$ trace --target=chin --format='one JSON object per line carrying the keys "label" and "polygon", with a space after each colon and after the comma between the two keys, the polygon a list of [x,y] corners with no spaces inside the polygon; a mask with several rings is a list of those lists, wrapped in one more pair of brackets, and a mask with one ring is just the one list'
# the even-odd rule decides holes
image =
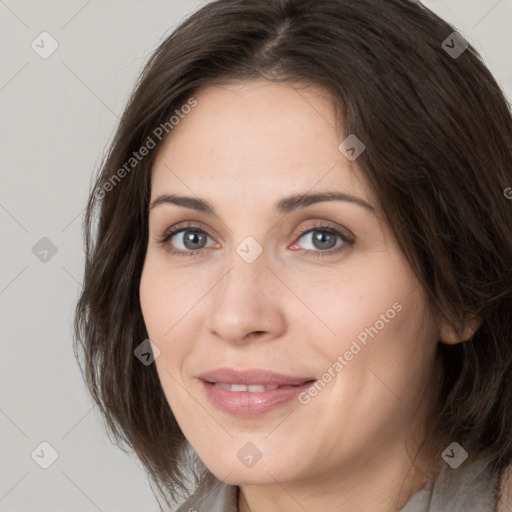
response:
{"label": "chin", "polygon": [[231,459],[219,464],[219,459],[216,459],[214,464],[207,466],[210,472],[214,474],[216,478],[232,485],[260,485],[275,484],[276,480],[281,482],[297,478],[297,474],[292,474],[291,468],[282,468],[271,463],[275,461],[265,463],[263,457],[251,466],[246,466],[237,458],[234,464]]}

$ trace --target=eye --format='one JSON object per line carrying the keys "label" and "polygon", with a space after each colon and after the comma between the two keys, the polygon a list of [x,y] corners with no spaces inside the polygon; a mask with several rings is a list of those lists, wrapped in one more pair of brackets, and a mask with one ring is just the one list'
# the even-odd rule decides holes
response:
{"label": "eye", "polygon": [[[315,256],[320,256],[337,254],[353,245],[355,240],[353,236],[327,224],[313,224],[301,229],[297,241],[289,248],[296,249],[299,241],[304,239],[303,244],[307,246],[301,250],[304,252]],[[182,256],[193,256],[202,252],[202,249],[215,246],[215,242],[211,238],[205,230],[195,225],[180,225],[169,229],[159,241],[159,244],[163,246],[167,252]],[[207,244],[209,238],[212,242]]]}
{"label": "eye", "polygon": [[[307,245],[303,250],[316,256],[331,255],[342,251],[354,244],[354,237],[326,224],[317,225],[311,226],[307,226],[300,231],[298,240],[304,240],[303,245]],[[298,244],[296,243],[291,247],[293,248]]]}
{"label": "eye", "polygon": [[210,238],[206,231],[196,226],[180,226],[166,232],[163,238],[160,242],[170,253],[189,256],[195,254],[201,250],[214,244],[207,245],[207,239]]}

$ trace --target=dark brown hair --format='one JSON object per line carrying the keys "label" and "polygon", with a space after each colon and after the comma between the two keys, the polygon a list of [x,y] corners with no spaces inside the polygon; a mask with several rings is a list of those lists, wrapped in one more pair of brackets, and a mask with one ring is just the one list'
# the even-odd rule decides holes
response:
{"label": "dark brown hair", "polygon": [[[161,142],[154,132],[199,91],[215,83],[261,78],[320,86],[335,98],[344,132],[339,140],[355,133],[367,148],[356,161],[379,199],[395,237],[428,294],[432,309],[457,327],[469,315],[478,315],[483,322],[472,338],[456,345],[437,344],[443,363],[443,376],[432,425],[466,448],[491,453],[493,471],[497,473],[512,462],[512,202],[504,193],[512,184],[512,123],[509,103],[472,45],[456,57],[442,44],[455,29],[419,3],[411,0],[218,0],[207,4],[187,19],[157,48],[145,67],[122,118],[89,199],[85,219],[86,262],[84,284],[75,317],[75,348],[88,386],[116,441],[134,450],[163,496],[175,498],[186,494],[187,472],[195,467],[185,439],[166,400],[154,365],[144,366],[134,355],[134,349],[148,337],[139,304],[139,285],[148,239],[148,210],[152,164]],[[155,146],[143,159],[129,160],[151,138]],[[212,475],[199,464],[195,474],[197,482]]]}

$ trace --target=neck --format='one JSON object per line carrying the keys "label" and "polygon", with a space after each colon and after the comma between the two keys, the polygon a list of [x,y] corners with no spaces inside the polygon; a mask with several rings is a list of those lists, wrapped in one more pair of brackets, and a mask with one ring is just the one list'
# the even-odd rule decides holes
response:
{"label": "neck", "polygon": [[376,512],[395,512],[404,507],[412,495],[423,487],[439,467],[439,454],[446,445],[446,440],[436,441],[437,450],[429,450],[430,455],[423,456],[419,454],[413,457],[403,449],[399,455],[382,454],[363,464],[347,464],[351,470],[330,471],[329,475],[323,474],[306,481],[285,482],[263,485],[240,485],[238,508],[239,512],[279,512],[283,510],[290,512],[304,512],[304,510],[321,510],[325,512],[365,512],[369,510]]}

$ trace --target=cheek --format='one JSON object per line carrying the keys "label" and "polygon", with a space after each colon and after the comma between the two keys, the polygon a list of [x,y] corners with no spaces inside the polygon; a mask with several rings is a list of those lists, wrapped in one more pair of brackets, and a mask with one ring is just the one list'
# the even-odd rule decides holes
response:
{"label": "cheek", "polygon": [[158,344],[162,342],[164,346],[159,348],[164,350],[176,333],[188,319],[190,314],[207,290],[207,284],[195,278],[192,272],[180,270],[171,272],[166,265],[159,262],[159,258],[148,254],[142,273],[139,292],[142,312],[149,337]]}
{"label": "cheek", "polygon": [[435,324],[426,312],[427,297],[405,259],[398,250],[390,250],[384,258],[370,257],[348,273],[324,285],[321,291],[315,287],[309,288],[314,291],[309,294],[309,304],[331,331],[332,336],[323,336],[324,342],[322,347],[318,346],[332,365],[340,355],[346,355],[345,360],[349,363],[346,368],[355,380],[364,378],[370,369],[380,372],[387,383],[395,389],[407,387],[407,381],[426,379],[435,351]]}
{"label": "cheek", "polygon": [[157,342],[166,331],[165,322],[165,298],[164,294],[165,286],[162,280],[157,279],[157,272],[153,271],[151,262],[146,261],[142,274],[139,291],[141,309],[148,334],[152,341]]}
{"label": "cheek", "polygon": [[186,320],[186,313],[192,307],[187,303],[193,298],[176,279],[169,279],[168,274],[164,269],[156,265],[148,257],[142,273],[139,292],[141,308],[148,336],[160,350],[160,355],[157,359],[156,363],[161,379],[166,377],[162,373],[162,367],[174,375],[175,373],[173,366],[178,365],[183,358],[186,345],[185,341],[178,334],[180,329]]}
{"label": "cheek", "polygon": [[[388,332],[392,331],[392,324],[399,324],[404,316],[404,312],[415,298],[411,296],[412,289],[410,280],[403,277],[407,275],[405,270],[399,278],[392,273],[391,262],[381,261],[367,261],[351,268],[350,272],[341,272],[320,284],[311,280],[293,283],[298,296],[307,297],[307,305],[317,319],[310,315],[312,321],[316,322],[326,336],[321,337],[328,339],[330,330],[332,342],[328,345],[337,350],[344,349],[346,344],[357,338],[363,343],[371,338],[371,334]],[[304,323],[304,317],[298,321]],[[319,320],[323,323],[323,328]]]}
{"label": "cheek", "polygon": [[[374,418],[376,429],[378,421],[385,423],[391,417],[405,419],[409,410],[417,410],[426,398],[425,387],[430,382],[435,356],[436,341],[433,326],[425,315],[425,297],[419,287],[414,290],[404,285],[398,286],[396,282],[382,282],[383,287],[374,293],[362,298],[360,302],[347,306],[346,316],[348,320],[346,325],[338,321],[339,329],[344,331],[341,351],[332,354],[334,362],[338,354],[342,354],[347,362],[341,373],[342,377],[335,385],[342,397],[348,392],[358,396],[361,401],[360,406],[354,408],[354,413],[362,418],[371,410]],[[350,307],[354,311],[351,318]]]}
{"label": "cheek", "polygon": [[168,264],[153,253],[149,253],[142,273],[139,292],[142,312],[148,336],[161,352],[155,362],[162,386],[171,407],[178,415],[181,403],[187,404],[191,396],[183,392],[183,386],[189,386],[187,379],[190,375],[190,363],[204,358],[205,354],[200,352],[200,344],[196,342],[204,337],[204,322],[202,318],[208,299],[207,295],[216,281],[214,276],[209,276],[204,272],[199,279],[197,269],[183,267],[170,269]]}
{"label": "cheek", "polygon": [[157,345],[160,350],[160,355],[155,361],[157,372],[166,398],[177,419],[187,417],[186,408],[182,411],[182,404],[186,404],[190,397],[183,393],[183,387],[181,370],[184,362],[187,358],[191,345],[188,337],[192,335],[190,331],[191,327],[187,313],[193,306],[189,301],[194,300],[184,282],[177,280],[174,274],[172,281],[168,276],[169,272],[160,265],[154,264],[150,256],[146,261],[141,278],[139,294],[142,312],[148,335],[152,342]]}

